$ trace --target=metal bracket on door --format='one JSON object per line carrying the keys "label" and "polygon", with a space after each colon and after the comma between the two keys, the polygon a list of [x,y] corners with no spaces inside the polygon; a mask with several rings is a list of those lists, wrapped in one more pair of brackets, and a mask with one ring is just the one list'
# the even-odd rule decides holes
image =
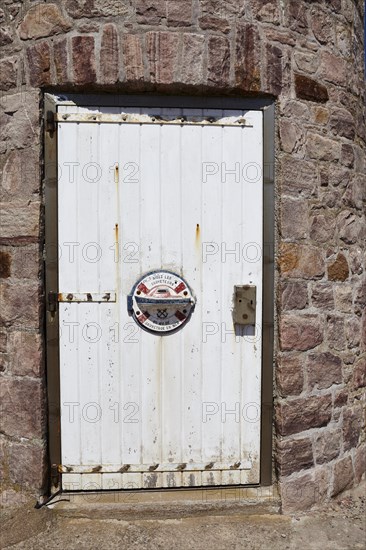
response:
{"label": "metal bracket on door", "polygon": [[240,286],[234,286],[234,297],[233,320],[235,324],[244,325],[255,325],[256,319],[256,286],[252,285],[244,285]]}

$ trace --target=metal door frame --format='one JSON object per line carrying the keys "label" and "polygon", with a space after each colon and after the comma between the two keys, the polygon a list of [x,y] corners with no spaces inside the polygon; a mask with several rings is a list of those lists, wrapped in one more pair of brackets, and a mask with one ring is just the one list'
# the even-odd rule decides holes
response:
{"label": "metal door frame", "polygon": [[[165,96],[159,95],[63,94],[58,95],[44,93],[44,176],[43,183],[45,207],[45,238],[44,245],[46,317],[45,321],[46,339],[46,365],[48,408],[48,442],[50,493],[59,489],[59,477],[58,466],[61,462],[60,400],[59,341],[57,304],[52,301],[53,294],[58,292],[58,231],[57,182],[58,174],[57,127],[53,118],[59,105],[76,105],[80,106],[101,105],[106,107],[131,106],[151,108],[155,106],[190,108],[228,109],[233,108],[263,111],[263,163],[264,169],[263,188],[263,240],[264,244],[263,257],[262,379],[260,458],[260,486],[271,486],[273,481],[272,450],[273,424],[273,372],[274,350],[274,293],[275,205],[275,104],[272,98]],[[165,488],[156,491],[170,491]]]}

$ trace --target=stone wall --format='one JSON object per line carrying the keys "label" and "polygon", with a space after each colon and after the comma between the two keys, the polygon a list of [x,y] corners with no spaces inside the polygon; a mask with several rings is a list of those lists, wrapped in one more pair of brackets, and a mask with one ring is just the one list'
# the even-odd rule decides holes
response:
{"label": "stone wall", "polygon": [[41,492],[46,488],[46,445],[42,268],[43,206],[41,179],[42,142],[40,121],[43,90],[149,91],[176,93],[253,95],[266,93],[276,98],[277,121],[276,180],[276,208],[278,239],[276,296],[279,332],[275,370],[275,461],[284,510],[306,508],[359,482],[364,471],[366,451],[364,417],[366,373],[366,330],[364,257],[361,246],[366,233],[363,212],[365,192],[365,130],[363,60],[363,2],[359,0],[69,0],[42,3],[4,0],[0,9],[1,79],[1,138],[2,200],[1,267],[1,386],[3,407],[1,420],[2,470],[5,505],[19,499],[20,491]]}

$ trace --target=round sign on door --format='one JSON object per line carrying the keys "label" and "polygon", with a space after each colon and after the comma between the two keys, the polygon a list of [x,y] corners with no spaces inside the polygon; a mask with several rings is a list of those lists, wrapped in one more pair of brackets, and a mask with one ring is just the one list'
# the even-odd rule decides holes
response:
{"label": "round sign on door", "polygon": [[194,309],[195,304],[195,300],[191,291],[186,281],[180,276],[172,272],[162,270],[149,273],[138,280],[128,298],[128,308],[129,312],[134,318],[136,322],[142,328],[154,333],[158,333],[162,335],[170,333],[179,329],[187,322]]}

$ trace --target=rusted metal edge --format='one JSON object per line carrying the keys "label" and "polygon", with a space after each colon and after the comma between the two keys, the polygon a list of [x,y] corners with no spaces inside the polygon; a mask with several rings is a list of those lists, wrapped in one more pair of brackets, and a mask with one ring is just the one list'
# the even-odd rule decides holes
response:
{"label": "rusted metal edge", "polygon": [[226,463],[213,462],[207,463],[173,463],[151,464],[144,464],[138,465],[134,464],[110,465],[83,466],[77,465],[59,465],[58,470],[61,473],[89,474],[94,473],[148,473],[155,472],[204,471],[252,470],[252,461],[241,461]]}
{"label": "rusted metal edge", "polygon": [[94,302],[98,303],[105,302],[116,302],[116,292],[105,292],[103,293],[58,293],[58,302],[74,303],[89,302]]}
{"label": "rusted metal edge", "polygon": [[103,123],[138,124],[167,125],[179,125],[177,126],[187,125],[231,127],[253,127],[248,119],[241,117],[232,117],[218,118],[210,117],[203,119],[200,117],[189,116],[191,117],[163,118],[157,115],[155,116],[132,114],[82,113],[84,114],[64,113],[56,113],[55,117],[58,123]]}

